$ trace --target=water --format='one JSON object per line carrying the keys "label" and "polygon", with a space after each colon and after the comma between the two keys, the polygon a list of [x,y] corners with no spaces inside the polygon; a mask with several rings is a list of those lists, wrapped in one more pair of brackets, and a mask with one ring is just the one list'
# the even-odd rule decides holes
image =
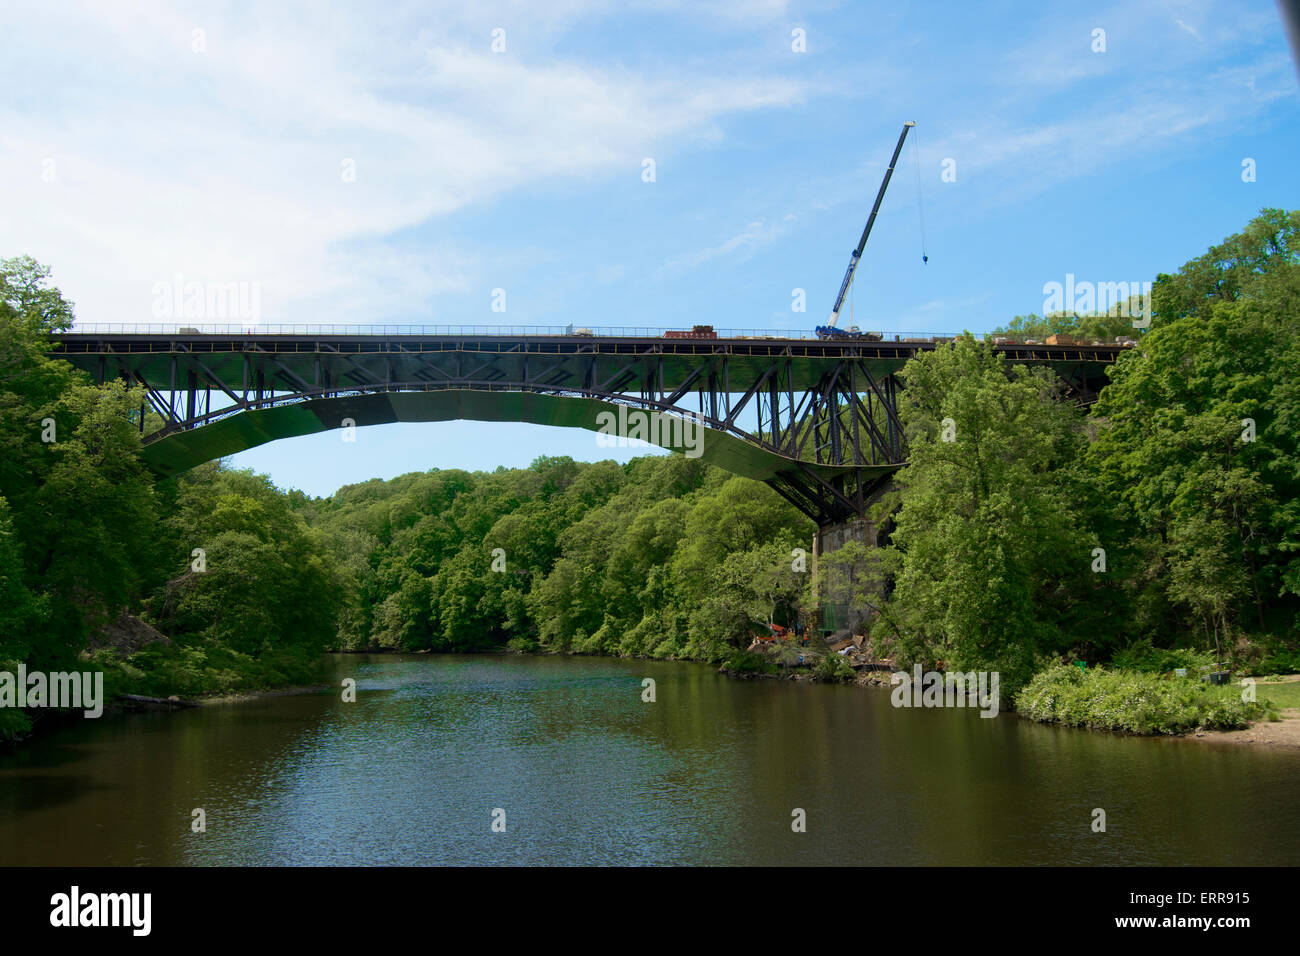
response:
{"label": "water", "polygon": [[[0,760],[0,862],[6,865],[271,864],[1300,864],[1300,754],[1056,729],[1004,715],[982,720],[976,711],[894,709],[886,691],[791,682],[730,680],[701,665],[583,658],[388,655],[335,657],[336,678],[357,677],[358,701],[344,704],[337,693],[270,698],[179,712],[87,721]],[[656,680],[656,703],[641,702],[643,676]],[[190,832],[194,808],[206,810],[207,832]],[[1106,833],[1091,832],[1092,810],[1106,810]],[[794,808],[806,811],[807,832],[791,831]],[[505,810],[505,833],[490,830],[496,807]]]}

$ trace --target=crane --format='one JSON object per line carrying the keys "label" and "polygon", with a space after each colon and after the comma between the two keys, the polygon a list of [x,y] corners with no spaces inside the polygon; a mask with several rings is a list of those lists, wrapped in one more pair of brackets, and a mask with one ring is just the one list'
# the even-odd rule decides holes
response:
{"label": "crane", "polygon": [[840,288],[827,325],[815,329],[819,338],[845,336],[849,334],[835,328],[843,304],[853,280],[856,269],[873,226],[909,130],[917,124],[909,120],[904,125],[857,247],[852,253],[847,270]]}

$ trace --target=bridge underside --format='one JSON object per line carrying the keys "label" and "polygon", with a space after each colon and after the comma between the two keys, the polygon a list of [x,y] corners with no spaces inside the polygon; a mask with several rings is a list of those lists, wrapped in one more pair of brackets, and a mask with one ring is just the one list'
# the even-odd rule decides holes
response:
{"label": "bridge underside", "polygon": [[[116,376],[146,389],[140,417],[146,459],[160,474],[169,475],[270,441],[342,427],[406,421],[517,421],[608,431],[609,411],[658,413],[666,422],[688,418],[703,433],[698,448],[630,433],[768,484],[822,527],[859,517],[905,461],[895,373],[912,355],[935,346],[929,342],[827,342],[763,338],[702,340],[565,336],[477,336],[356,335],[344,337],[256,335],[66,333],[53,353],[103,380]],[[1012,360],[1053,365],[1077,396],[1086,401],[1116,349],[1019,347],[1004,349]]]}
{"label": "bridge underside", "polygon": [[[275,440],[343,428],[403,422],[432,422],[462,420],[522,423],[601,430],[600,414],[612,410],[610,399],[480,387],[413,391],[363,391],[335,397],[301,397],[296,401],[279,400],[246,410],[233,409],[201,427],[174,430],[147,444],[142,457],[161,475],[172,475],[206,462]],[[860,511],[900,465],[838,466],[791,460],[727,431],[698,426],[698,447],[679,447],[666,439],[672,424],[669,413],[660,417],[665,439],[663,445],[733,473],[766,482],[820,525],[830,524]],[[628,396],[618,403],[649,412],[659,410]],[[618,439],[611,435],[600,439],[611,445]]]}

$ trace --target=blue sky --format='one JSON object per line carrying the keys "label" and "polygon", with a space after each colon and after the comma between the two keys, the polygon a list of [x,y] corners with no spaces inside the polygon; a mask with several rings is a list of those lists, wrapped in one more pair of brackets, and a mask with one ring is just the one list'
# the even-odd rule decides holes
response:
{"label": "blue sky", "polygon": [[[0,169],[9,188],[0,210],[0,255],[29,254],[48,264],[83,324],[154,321],[155,284],[172,280],[257,283],[261,323],[549,325],[809,329],[824,322],[904,119],[916,121],[854,285],[853,321],[883,331],[987,330],[1018,314],[1043,311],[1043,284],[1063,280],[1149,281],[1239,229],[1263,206],[1300,206],[1300,90],[1273,2],[839,4],[755,0],[616,4],[559,0],[545,3],[276,4],[8,3],[0,76]],[[344,483],[428,468],[522,466],[542,453],[606,459],[593,434],[532,426],[452,423],[364,428],[350,445],[333,433],[278,442],[235,456],[233,463],[269,473],[278,484],[326,495]],[[492,289],[505,289],[506,313],[492,312]],[[791,311],[793,289],[805,289],[807,312]],[[1244,159],[1254,159],[1256,181],[1242,182]],[[655,160],[655,181],[643,182],[644,159]],[[493,30],[504,30],[505,51],[493,52]],[[957,181],[940,178],[949,159]]]}

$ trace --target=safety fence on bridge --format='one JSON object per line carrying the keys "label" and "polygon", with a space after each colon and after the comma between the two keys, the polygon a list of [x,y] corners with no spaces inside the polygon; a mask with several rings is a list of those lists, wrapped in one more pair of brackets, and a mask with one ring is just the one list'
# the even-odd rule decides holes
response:
{"label": "safety fence on bridge", "polygon": [[[500,325],[336,324],[268,323],[77,323],[70,331],[75,334],[184,336],[188,335],[365,336],[400,336],[463,337],[467,336],[526,337],[664,338],[683,329],[639,327],[514,326]],[[1067,333],[1053,334],[998,331],[994,332],[970,332],[977,340],[992,339],[998,345],[1086,345],[1108,346],[1136,344],[1132,337],[1083,337]],[[819,337],[812,330],[744,329],[712,329],[709,338],[732,340],[741,339],[815,340]],[[907,330],[895,332],[869,332],[869,337],[853,335],[868,341],[939,343],[952,340],[966,333]]]}

